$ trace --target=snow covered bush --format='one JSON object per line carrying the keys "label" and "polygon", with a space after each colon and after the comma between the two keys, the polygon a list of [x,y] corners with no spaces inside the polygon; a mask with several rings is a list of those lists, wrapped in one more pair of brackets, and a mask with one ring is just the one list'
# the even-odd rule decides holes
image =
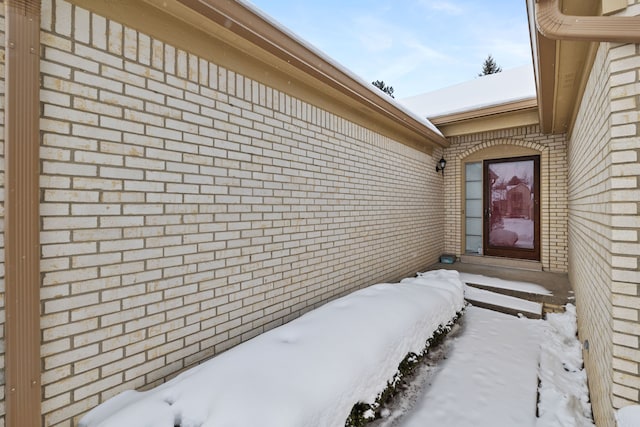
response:
{"label": "snow covered bush", "polygon": [[342,427],[356,402],[374,403],[380,392],[397,371],[399,364],[408,353],[421,353],[427,340],[443,325],[448,324],[464,306],[463,285],[456,271],[439,270],[420,274],[399,284],[382,284],[371,286],[329,303],[291,322],[235,347],[185,372],[168,382],[146,392],[126,391],[90,411],[80,422],[79,427],[204,427],[227,426],[250,427]]}
{"label": "snow covered bush", "polygon": [[427,339],[426,343],[422,351],[418,354],[411,352],[400,362],[398,369],[391,380],[387,382],[386,388],[378,395],[374,402],[370,404],[362,402],[355,404],[350,414],[345,423],[345,427],[361,427],[373,420],[381,417],[381,412],[383,405],[390,402],[399,392],[399,386],[405,383],[405,380],[411,376],[418,365],[427,355],[430,350],[438,346],[452,329],[463,313],[462,309],[456,316],[445,325],[440,325],[431,338]]}

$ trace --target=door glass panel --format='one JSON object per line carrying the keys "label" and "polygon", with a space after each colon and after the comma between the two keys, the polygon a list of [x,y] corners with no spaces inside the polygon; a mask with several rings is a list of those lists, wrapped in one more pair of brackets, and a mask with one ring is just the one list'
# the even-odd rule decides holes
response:
{"label": "door glass panel", "polygon": [[465,165],[466,195],[466,224],[465,249],[467,253],[481,254],[483,245],[482,232],[482,218],[483,214],[482,201],[483,194],[482,181],[482,162],[468,163]]}
{"label": "door glass panel", "polygon": [[470,181],[472,182],[467,181],[466,186],[467,200],[473,199],[478,200],[482,200],[482,180],[477,181]]}
{"label": "door glass panel", "polygon": [[466,174],[467,180],[476,181],[482,181],[482,164],[481,162],[477,162],[475,163],[467,163],[466,166]]}
{"label": "door glass panel", "polygon": [[480,214],[482,211],[482,200],[467,200],[466,203],[466,211],[475,214]]}
{"label": "door glass panel", "polygon": [[529,160],[495,163],[489,164],[489,186],[490,208],[489,245],[495,247],[505,247],[529,249],[534,249],[534,160]]}
{"label": "door glass panel", "polygon": [[467,218],[466,223],[467,236],[468,235],[472,235],[481,236],[482,234],[482,220],[479,218]]}

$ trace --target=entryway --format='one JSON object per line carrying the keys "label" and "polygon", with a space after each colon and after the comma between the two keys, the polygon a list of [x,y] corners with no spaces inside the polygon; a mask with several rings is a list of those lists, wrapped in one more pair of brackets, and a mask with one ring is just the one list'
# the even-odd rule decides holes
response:
{"label": "entryway", "polygon": [[482,160],[484,161],[465,163],[465,253],[528,260],[540,261],[540,155]]}

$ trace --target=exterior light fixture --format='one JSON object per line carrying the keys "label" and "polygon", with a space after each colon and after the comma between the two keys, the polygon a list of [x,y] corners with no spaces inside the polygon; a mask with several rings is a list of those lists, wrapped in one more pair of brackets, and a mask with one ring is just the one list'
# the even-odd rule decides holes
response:
{"label": "exterior light fixture", "polygon": [[441,158],[436,166],[436,172],[438,172],[442,171],[442,175],[444,176],[444,170],[446,166],[446,161],[443,156]]}

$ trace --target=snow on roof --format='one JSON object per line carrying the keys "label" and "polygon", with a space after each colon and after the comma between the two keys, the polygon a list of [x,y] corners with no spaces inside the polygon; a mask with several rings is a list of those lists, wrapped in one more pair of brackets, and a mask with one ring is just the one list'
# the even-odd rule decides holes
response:
{"label": "snow on roof", "polygon": [[[407,107],[396,99],[387,95],[339,62],[317,47],[301,37],[287,27],[265,12],[260,9],[248,0],[238,0],[241,5],[265,21],[270,25],[276,28],[296,43],[302,46],[328,64],[380,98],[392,103],[404,114],[411,117],[422,125],[427,127],[438,135],[443,136],[441,131],[423,115],[417,113],[412,109]],[[323,64],[320,64],[321,69]]]}
{"label": "snow on roof", "polygon": [[459,84],[434,91],[399,100],[400,103],[422,117],[431,118],[444,115],[474,110],[533,98],[537,97],[533,69],[531,65],[527,65],[484,76]]}

